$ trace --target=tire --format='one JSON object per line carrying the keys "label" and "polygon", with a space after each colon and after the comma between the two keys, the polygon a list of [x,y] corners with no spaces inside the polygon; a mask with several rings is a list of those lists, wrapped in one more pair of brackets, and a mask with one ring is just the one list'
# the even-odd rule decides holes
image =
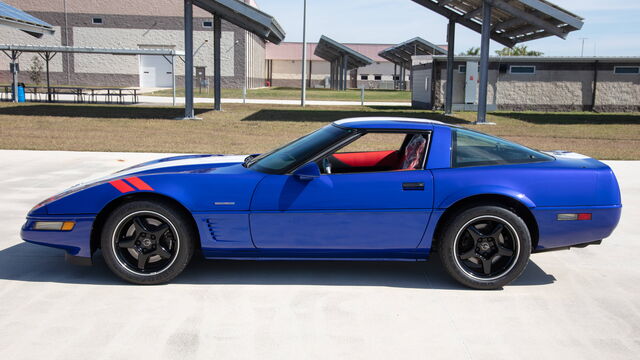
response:
{"label": "tire", "polygon": [[446,223],[442,237],[438,243],[438,252],[445,269],[450,276],[460,283],[470,288],[486,290],[498,289],[519,277],[527,266],[531,251],[531,237],[527,226],[521,218],[511,211],[499,206],[477,206],[460,212]]}
{"label": "tire", "polygon": [[134,201],[120,206],[111,213],[103,226],[101,234],[101,245],[103,256],[107,265],[112,272],[121,278],[133,284],[159,284],[169,282],[184,270],[192,257],[197,237],[189,219],[180,211],[170,204],[160,201]]}

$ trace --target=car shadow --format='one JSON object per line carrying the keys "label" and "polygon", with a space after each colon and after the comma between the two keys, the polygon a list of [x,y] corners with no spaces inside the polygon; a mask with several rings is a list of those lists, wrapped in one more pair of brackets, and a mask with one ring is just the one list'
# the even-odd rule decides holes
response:
{"label": "car shadow", "polygon": [[[253,261],[207,260],[196,255],[184,273],[171,282],[177,284],[205,285],[309,285],[350,286],[378,286],[421,289],[468,290],[454,281],[446,274],[437,256],[426,262],[347,261]],[[0,251],[0,279],[13,281],[103,285],[122,285],[126,283],[118,278],[109,271],[99,252],[94,255],[94,265],[89,267],[77,266],[65,262],[62,250],[44,247],[27,243],[21,243]],[[531,260],[523,275],[509,286],[527,286],[552,284],[556,277],[546,273]]]}

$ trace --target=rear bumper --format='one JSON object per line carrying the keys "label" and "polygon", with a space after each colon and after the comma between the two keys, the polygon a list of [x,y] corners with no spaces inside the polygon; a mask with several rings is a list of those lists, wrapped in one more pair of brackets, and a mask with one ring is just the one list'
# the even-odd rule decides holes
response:
{"label": "rear bumper", "polygon": [[[66,251],[68,255],[77,258],[91,258],[91,232],[95,216],[89,215],[57,215],[55,216],[32,216],[28,217],[21,230],[21,237],[24,241],[36,244],[62,249]],[[34,230],[34,224],[37,221],[74,221],[76,226],[70,231]]]}
{"label": "rear bumper", "polygon": [[[572,207],[536,208],[531,210],[538,224],[539,232],[539,238],[538,245],[533,252],[539,252],[559,248],[578,247],[595,243],[609,236],[616,227],[619,221],[621,213],[621,205],[615,205],[611,206]],[[589,220],[557,221],[557,215],[566,213],[591,213],[593,219]]]}

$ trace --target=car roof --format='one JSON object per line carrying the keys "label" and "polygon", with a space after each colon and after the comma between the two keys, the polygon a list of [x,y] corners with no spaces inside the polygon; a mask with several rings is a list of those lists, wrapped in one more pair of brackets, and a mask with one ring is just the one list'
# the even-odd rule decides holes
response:
{"label": "car roof", "polygon": [[358,129],[413,129],[418,130],[423,129],[427,130],[432,128],[435,125],[440,125],[447,126],[449,125],[435,120],[415,118],[395,117],[357,117],[353,118],[347,118],[333,122],[333,124],[340,127]]}

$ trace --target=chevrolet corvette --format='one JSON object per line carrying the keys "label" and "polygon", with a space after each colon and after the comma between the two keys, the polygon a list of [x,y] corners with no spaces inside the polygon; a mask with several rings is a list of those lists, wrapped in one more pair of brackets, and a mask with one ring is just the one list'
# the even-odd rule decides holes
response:
{"label": "chevrolet corvette", "polygon": [[167,283],[182,272],[196,252],[209,259],[370,260],[421,261],[436,253],[449,276],[465,286],[478,289],[497,289],[513,281],[525,270],[531,253],[597,244],[613,232],[621,215],[621,197],[616,177],[608,165],[583,155],[564,151],[541,152],[466,128],[423,119],[397,118],[353,118],[336,121],[273,151],[246,156],[188,155],[165,158],[134,166],[88,183],[79,184],[36,205],[30,212],[20,234],[25,241],[62,249],[70,262],[90,265],[98,248],[110,270],[122,279],[135,284]]}

